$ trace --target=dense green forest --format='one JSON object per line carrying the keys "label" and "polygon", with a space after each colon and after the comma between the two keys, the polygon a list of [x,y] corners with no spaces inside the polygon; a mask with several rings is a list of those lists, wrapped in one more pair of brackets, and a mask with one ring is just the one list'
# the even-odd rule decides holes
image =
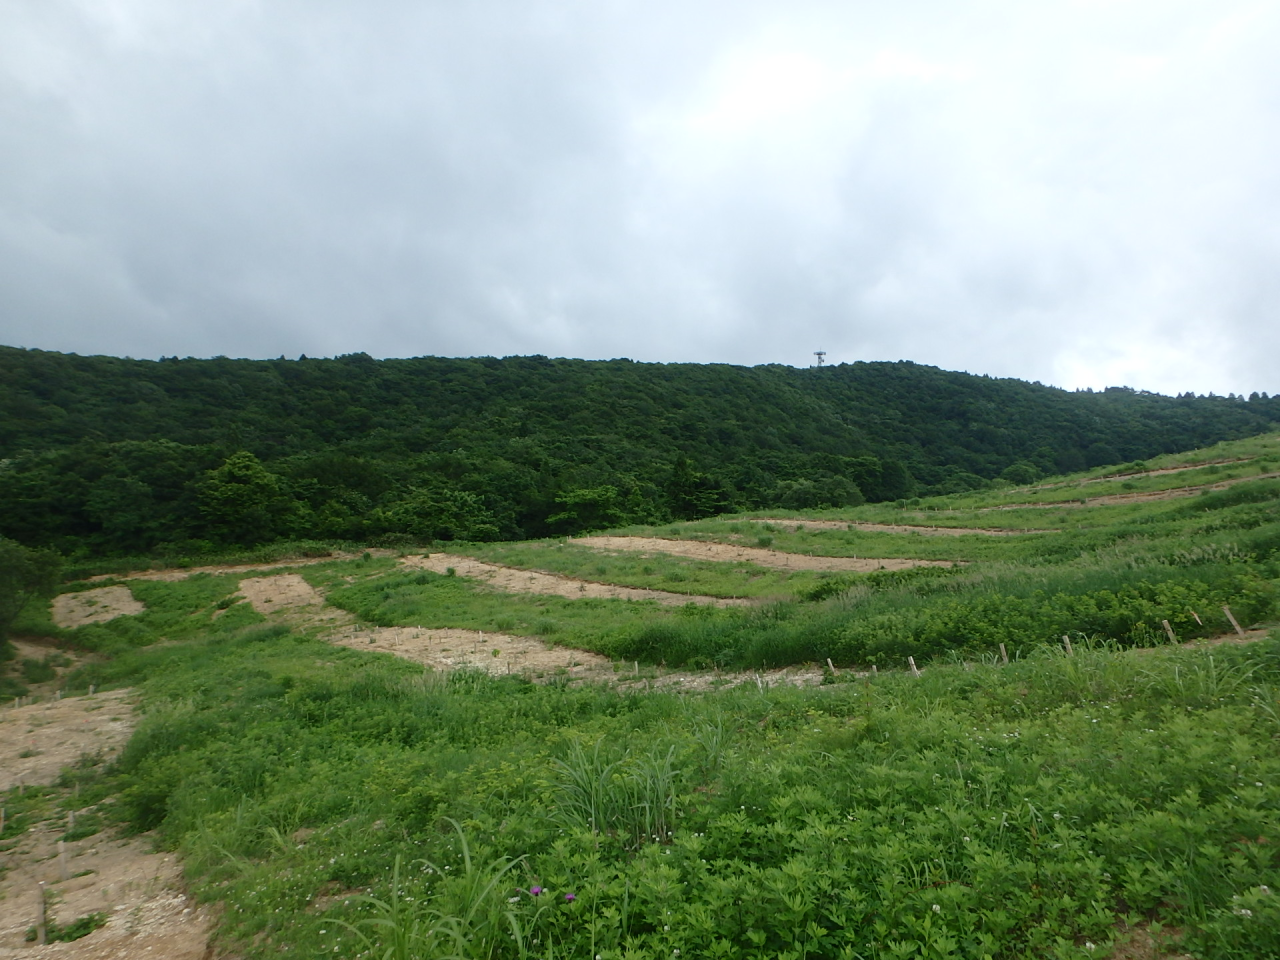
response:
{"label": "dense green forest", "polygon": [[262,543],[283,537],[396,542],[519,539],[618,525],[694,519],[733,509],[845,506],[981,488],[999,477],[1025,483],[1045,474],[1138,459],[1264,432],[1280,420],[1280,397],[1166,397],[1117,387],[1103,392],[1069,392],[1037,384],[950,372],[911,363],[859,363],[809,369],[548,359],[544,357],[372,359],[363,353],[325,360],[119,359],[0,347],[0,535],[73,554],[186,553],[217,545]]}

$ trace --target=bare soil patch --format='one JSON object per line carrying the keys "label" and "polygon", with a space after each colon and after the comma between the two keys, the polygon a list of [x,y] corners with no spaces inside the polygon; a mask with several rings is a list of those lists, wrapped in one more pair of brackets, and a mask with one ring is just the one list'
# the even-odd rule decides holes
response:
{"label": "bare soil patch", "polygon": [[493,675],[522,674],[536,678],[563,676],[572,682],[608,682],[624,689],[669,689],[696,692],[754,682],[762,689],[774,686],[817,686],[824,678],[820,668],[810,665],[755,672],[732,672],[669,670],[612,661],[604,656],[579,649],[547,645],[539,639],[469,630],[398,627],[390,628],[348,628],[329,637],[330,642],[360,650],[385,652],[440,670],[466,668],[481,669]]}
{"label": "bare soil patch", "polygon": [[588,581],[537,571],[514,568],[483,562],[459,555],[433,554],[427,556],[407,557],[401,562],[405,565],[443,573],[452,568],[457,575],[480,580],[500,591],[512,593],[531,593],[564,597],[569,599],[606,598],[633,600],[652,600],[662,604],[680,606],[691,603],[724,607],[751,604],[750,600],[684,594]]}
{"label": "bare soil patch", "polygon": [[595,536],[575,539],[571,542],[602,550],[668,554],[721,562],[748,562],[777,569],[794,570],[869,572],[879,570],[899,570],[922,566],[954,566],[952,561],[921,560],[898,558],[861,558],[814,556],[777,552],[767,549],[701,541],[638,537]]}
{"label": "bare soil patch", "polygon": [[[209,955],[210,912],[191,903],[180,889],[180,865],[175,855],[153,853],[151,837],[115,838],[105,832],[65,844],[60,861],[57,844],[69,824],[59,817],[35,825],[0,855],[0,960],[19,958],[78,960],[132,960],[145,956],[178,960],[202,960]],[[0,710],[0,790],[19,784],[46,784],[85,754],[112,754],[126,742],[135,722],[131,690],[118,690],[92,696],[67,698]],[[40,882],[45,882],[49,920],[65,925],[94,912],[108,914],[107,925],[76,941],[39,946],[25,941],[26,931],[37,923]]]}
{"label": "bare soil patch", "polygon": [[135,599],[127,586],[115,585],[78,592],[64,593],[55,597],[52,602],[52,619],[59,628],[70,629],[93,623],[107,622],[120,616],[141,614],[146,610],[145,606]]}
{"label": "bare soil patch", "polygon": [[346,628],[327,637],[330,642],[360,650],[387,652],[441,670],[464,668],[480,669],[494,675],[514,673],[537,674],[564,672],[575,678],[613,676],[612,662],[601,655],[572,648],[548,645],[536,638],[458,629],[431,629],[412,627]]}
{"label": "bare soil patch", "polygon": [[272,576],[243,579],[239,585],[239,593],[249,601],[255,611],[265,614],[285,611],[291,608],[315,606],[323,603],[321,596],[311,585],[298,574],[277,574]]}
{"label": "bare soil patch", "polygon": [[972,534],[992,536],[1011,536],[1040,533],[1054,533],[1060,531],[1049,529],[962,528],[922,525],[888,524],[854,521],[776,519],[755,519],[751,522],[767,523],[779,526],[789,526],[807,529],[834,530],[859,530],[873,532],[918,534],[929,536],[954,536]]}
{"label": "bare soil patch", "polygon": [[[67,880],[59,864],[57,844],[63,824],[48,820],[21,837],[14,847],[0,855],[0,904],[0,958],[61,958],[65,960],[136,960],[143,957],[170,960],[202,960],[210,954],[211,911],[190,901],[181,890],[181,869],[177,855],[153,853],[151,836],[117,839],[103,833],[64,845]],[[107,925],[76,941],[39,946],[23,941],[27,930],[36,923],[39,903],[39,882],[46,884],[49,920],[65,925],[94,912],[108,914]]]}
{"label": "bare soil patch", "polygon": [[0,791],[21,783],[32,784],[53,782],[64,767],[72,765],[83,755],[112,754],[126,742],[134,726],[131,690],[116,690],[88,696],[51,699],[29,705],[0,708]]}

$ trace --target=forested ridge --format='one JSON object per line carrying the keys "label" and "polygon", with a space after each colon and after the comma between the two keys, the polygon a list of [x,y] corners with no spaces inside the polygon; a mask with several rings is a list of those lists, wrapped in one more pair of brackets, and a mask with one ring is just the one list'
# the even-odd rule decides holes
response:
{"label": "forested ridge", "polygon": [[69,552],[130,553],[297,537],[361,539],[499,539],[533,537],[624,523],[690,519],[733,508],[839,506],[975,488],[1001,476],[1016,480],[1152,456],[1264,432],[1280,420],[1280,397],[1166,397],[1117,387],[1103,392],[1070,392],[1016,380],[974,376],[906,362],[844,364],[812,369],[549,359],[544,357],[373,359],[364,354],[301,360],[165,359],[156,362],[0,347],[0,535]]}

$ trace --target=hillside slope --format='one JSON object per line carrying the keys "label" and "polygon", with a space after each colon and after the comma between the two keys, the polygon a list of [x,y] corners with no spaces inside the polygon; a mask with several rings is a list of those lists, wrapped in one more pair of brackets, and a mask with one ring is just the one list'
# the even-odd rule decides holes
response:
{"label": "hillside slope", "polygon": [[1079,394],[1024,382],[981,377],[908,363],[860,363],[815,369],[511,358],[373,360],[361,353],[330,360],[133,360],[0,348],[0,458],[0,533],[23,541],[103,552],[138,552],[183,543],[254,543],[285,536],[350,538],[509,539],[591,529],[621,523],[690,519],[734,508],[842,506],[974,488],[1003,473],[1017,479],[1146,457],[1263,432],[1280,418],[1280,398],[1163,397],[1121,389]]}

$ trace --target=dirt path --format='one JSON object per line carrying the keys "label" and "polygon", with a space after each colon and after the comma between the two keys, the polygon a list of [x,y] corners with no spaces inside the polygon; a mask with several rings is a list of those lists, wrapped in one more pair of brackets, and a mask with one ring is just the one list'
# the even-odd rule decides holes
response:
{"label": "dirt path", "polygon": [[1276,471],[1222,481],[1210,484],[1166,489],[1157,491],[1107,495],[1052,502],[1012,504],[993,507],[980,508],[975,512],[986,512],[1000,510],[1025,509],[1069,508],[1149,501],[1161,501],[1195,496],[1204,491],[1214,491],[1226,489],[1239,483],[1280,477],[1280,471]]}
{"label": "dirt path", "polygon": [[57,595],[52,602],[52,619],[59,628],[70,629],[93,623],[107,622],[120,616],[141,614],[146,610],[145,606],[134,598],[128,587],[117,585]]}
{"label": "dirt path", "polygon": [[128,738],[135,724],[129,690],[117,690],[90,696],[50,699],[24,706],[7,706],[0,709],[0,791],[21,784],[49,783],[56,779],[63,767],[74,764],[82,754],[109,754],[120,748]]}
{"label": "dirt path", "polygon": [[569,599],[606,598],[633,600],[654,600],[661,604],[682,606],[689,603],[723,607],[749,605],[751,600],[692,595],[587,581],[543,572],[496,565],[453,554],[432,554],[427,556],[407,557],[401,562],[405,565],[443,573],[452,568],[459,576],[477,579],[501,591],[513,593],[531,593],[564,597]]}
{"label": "dirt path", "polygon": [[592,536],[574,539],[569,542],[603,550],[661,553],[720,562],[748,562],[775,569],[796,570],[871,572],[878,570],[898,570],[922,566],[954,566],[951,561],[920,560],[896,558],[858,558],[814,556],[777,552],[761,548],[700,541],[637,537]]}
{"label": "dirt path", "polygon": [[869,532],[904,533],[932,536],[956,536],[970,534],[993,536],[1014,536],[1028,534],[1057,533],[1055,529],[1023,529],[967,528],[897,524],[882,524],[873,522],[794,519],[760,518],[750,521],[797,528],[827,530],[860,530]]}

